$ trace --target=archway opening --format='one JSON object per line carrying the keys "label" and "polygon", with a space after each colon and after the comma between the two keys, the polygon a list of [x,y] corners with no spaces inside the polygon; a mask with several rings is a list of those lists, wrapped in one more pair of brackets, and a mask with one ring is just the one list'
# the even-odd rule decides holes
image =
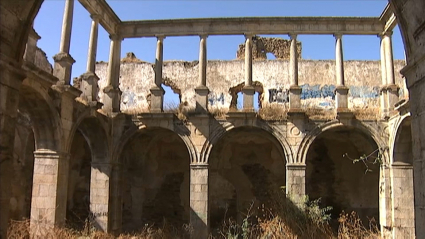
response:
{"label": "archway opening", "polygon": [[176,228],[182,228],[182,225],[189,223],[190,203],[189,204],[190,163],[190,159],[187,147],[180,137],[175,133],[169,130],[159,129],[154,129],[144,130],[131,137],[124,147],[121,156],[123,166],[122,171],[122,191],[123,195],[122,228],[124,232],[134,232],[141,229],[146,225],[157,227],[164,226],[164,222]]}
{"label": "archway opening", "polygon": [[67,225],[72,228],[81,230],[85,227],[90,215],[90,195],[91,173],[91,165],[92,161],[91,150],[82,133],[78,129],[74,135],[74,136],[71,148],[71,155],[69,165],[68,190],[67,197],[67,214],[66,212]]}
{"label": "archway opening", "polygon": [[397,131],[397,133],[394,144],[394,148],[393,163],[396,163],[408,165],[412,166],[413,164],[412,140],[411,129],[411,120],[409,116],[408,118],[404,119],[402,123]]}
{"label": "archway opening", "polygon": [[211,228],[219,228],[223,221],[233,220],[239,223],[245,218],[247,212],[251,207],[251,211],[254,215],[258,213],[258,208],[270,206],[273,193],[286,183],[286,160],[280,143],[269,133],[262,129],[250,127],[240,127],[242,128],[233,129],[226,133],[212,148],[209,160],[210,170],[209,177],[210,193],[209,198],[210,218]]}
{"label": "archway opening", "polygon": [[[371,137],[356,129],[346,127],[342,127],[326,131],[319,135],[313,142],[308,151],[306,159],[306,193],[312,201],[321,197],[322,206],[330,206],[334,209],[331,210],[331,225],[336,229],[338,225],[337,219],[342,211],[348,213],[355,211],[365,225],[369,225],[369,219],[374,218],[378,223],[379,219],[379,183],[380,167],[379,160],[374,163],[378,155],[378,146]],[[365,156],[369,157],[364,161],[355,161]]]}
{"label": "archway opening", "polygon": [[16,220],[21,220],[25,218],[30,218],[31,203],[34,162],[35,140],[30,117],[23,109],[19,109],[18,114],[15,131],[14,147],[13,154],[12,167],[6,172],[2,172],[3,176],[9,177],[11,180],[11,196],[9,201],[10,205],[9,210],[9,219]]}

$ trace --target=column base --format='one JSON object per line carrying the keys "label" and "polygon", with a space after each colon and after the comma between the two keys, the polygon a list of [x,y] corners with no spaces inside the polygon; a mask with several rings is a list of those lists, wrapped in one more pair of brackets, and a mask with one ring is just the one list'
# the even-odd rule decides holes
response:
{"label": "column base", "polygon": [[113,88],[113,86],[108,86],[103,89],[104,93],[103,98],[103,108],[102,106],[103,111],[104,111],[109,114],[113,113],[120,112],[120,103],[121,93],[122,93],[119,88]]}
{"label": "column base", "polygon": [[53,55],[54,62],[53,75],[58,78],[60,84],[69,85],[70,85],[72,66],[75,61],[68,53],[63,52],[59,52],[59,53],[54,56]]}
{"label": "column base", "polygon": [[302,88],[298,86],[290,86],[289,91],[289,112],[303,112],[303,110],[301,108],[301,97],[300,99]]}
{"label": "column base", "polygon": [[337,86],[335,90],[336,94],[336,104],[337,112],[340,111],[348,111],[348,94],[349,88],[345,86]]}
{"label": "column base", "polygon": [[81,82],[80,89],[82,93],[81,97],[89,102],[98,101],[98,84],[99,78],[95,73],[91,72],[87,72],[82,75],[81,76]]}
{"label": "column base", "polygon": [[254,98],[255,90],[253,86],[244,86],[242,90],[243,94],[243,111],[253,112],[254,110],[254,102],[253,104]]}
{"label": "column base", "polygon": [[196,105],[195,112],[198,113],[207,113],[208,111],[208,99],[209,89],[205,86],[197,86],[199,87],[195,88],[196,98]]}
{"label": "column base", "polygon": [[150,103],[150,112],[153,113],[159,113],[163,112],[163,106],[164,94],[165,92],[162,86],[155,86],[150,89],[151,94]]}

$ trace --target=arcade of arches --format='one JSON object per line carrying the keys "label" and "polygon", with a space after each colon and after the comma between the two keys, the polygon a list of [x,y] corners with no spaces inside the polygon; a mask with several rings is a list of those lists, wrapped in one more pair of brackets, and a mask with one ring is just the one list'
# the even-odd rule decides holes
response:
{"label": "arcade of arches", "polygon": [[[96,76],[92,67],[84,76],[84,83],[79,90],[69,84],[72,60],[66,40],[61,46],[61,52],[56,56],[53,69],[42,70],[34,63],[36,35],[32,29],[32,23],[44,1],[8,0],[0,2],[1,32],[0,57],[0,238],[7,238],[8,221],[30,218],[31,223],[42,222],[52,226],[62,226],[66,223],[75,228],[83,227],[85,218],[91,217],[97,229],[113,233],[134,231],[142,225],[161,223],[164,218],[174,225],[189,224],[194,228],[192,238],[207,238],[209,231],[227,217],[240,221],[248,205],[268,204],[270,190],[285,186],[287,195],[298,201],[306,195],[315,198],[321,197],[323,203],[334,207],[333,216],[344,210],[356,210],[362,218],[374,217],[379,223],[383,238],[425,238],[425,154],[425,98],[425,2],[421,0],[390,1],[402,34],[405,47],[407,66],[402,69],[410,97],[400,102],[390,85],[381,92],[386,116],[378,120],[357,119],[342,109],[347,100],[347,92],[342,78],[340,87],[336,89],[337,107],[334,119],[324,120],[311,119],[298,109],[288,113],[289,118],[279,121],[263,120],[250,110],[229,113],[227,119],[220,119],[202,111],[208,104],[205,72],[206,56],[206,39],[200,31],[200,86],[195,89],[196,113],[183,118],[162,111],[161,67],[155,67],[155,86],[150,89],[150,112],[131,115],[120,112],[119,89],[117,55],[121,50],[115,35],[111,33],[110,84],[104,88],[104,99],[101,104],[93,94]],[[380,154],[382,163],[369,165],[369,173],[362,164],[354,164],[349,159],[371,154]],[[247,102],[253,99],[252,76],[248,67],[244,89],[244,109],[252,108]],[[297,70],[296,35],[292,34],[288,45],[294,55],[290,55],[291,77],[296,77],[293,69]],[[89,12],[95,9],[102,12],[108,4],[103,0],[93,1],[95,8],[84,0],[80,0]],[[289,91],[290,107],[297,107],[295,100],[299,91],[297,79]],[[120,28],[107,28],[115,19],[100,19],[100,24],[109,31]],[[162,39],[158,36],[157,61],[162,62]],[[245,56],[251,56],[250,47],[245,47]],[[246,66],[253,67],[249,57],[245,59]],[[66,0],[67,7],[72,8],[73,0]],[[251,39],[247,34],[246,46],[250,46]],[[65,18],[64,29],[71,29]],[[337,46],[340,40],[336,35]]]}

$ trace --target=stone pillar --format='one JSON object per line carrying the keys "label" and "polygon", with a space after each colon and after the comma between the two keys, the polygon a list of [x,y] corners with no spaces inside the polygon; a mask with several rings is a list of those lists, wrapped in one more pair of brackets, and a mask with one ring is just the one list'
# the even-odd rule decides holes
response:
{"label": "stone pillar", "polygon": [[300,97],[301,93],[301,87],[299,87],[298,82],[298,62],[297,41],[297,34],[289,34],[291,40],[290,51],[289,73],[290,77],[289,101],[289,110],[292,111],[299,111],[301,107]]}
{"label": "stone pillar", "polygon": [[209,234],[209,201],[208,203],[209,195],[208,187],[209,185],[209,170],[208,165],[204,164],[200,165],[196,165],[192,164],[190,171],[190,205],[191,209],[190,216],[190,224],[193,230],[191,238],[208,238]]}
{"label": "stone pillar", "polygon": [[153,113],[158,113],[163,112],[163,100],[165,91],[164,90],[161,85],[162,85],[162,80],[163,58],[163,41],[165,38],[165,36],[157,36],[156,61],[155,59],[155,86],[150,89],[151,95],[150,111]]}
{"label": "stone pillar", "polygon": [[74,0],[66,0],[65,5],[63,21],[61,37],[60,50],[58,54],[53,57],[55,62],[54,64],[53,75],[59,79],[59,84],[69,85],[70,83],[72,68],[72,64],[76,62],[69,53],[70,47],[71,34],[72,26],[73,12],[74,4]]}
{"label": "stone pillar", "polygon": [[36,52],[37,48],[37,42],[41,37],[37,34],[33,28],[31,28],[28,36],[28,40],[26,45],[26,49],[24,55],[24,60],[28,62],[35,63]]}
{"label": "stone pillar", "polygon": [[392,238],[415,238],[415,228],[414,205],[413,175],[413,166],[405,163],[392,163],[391,168],[392,202],[392,223],[393,229],[392,234]]}
{"label": "stone pillar", "polygon": [[6,238],[9,216],[9,210],[11,190],[11,179],[13,176],[13,156],[15,133],[15,127],[17,119],[17,112],[19,101],[19,89],[23,80],[26,76],[19,66],[14,66],[9,62],[5,62],[0,58],[0,94],[1,98],[0,111],[0,238]]}
{"label": "stone pillar", "polygon": [[334,34],[336,41],[336,70],[335,68],[336,76],[336,102],[337,112],[342,111],[347,111],[348,107],[348,88],[345,86],[344,73],[343,50],[342,45],[342,34]]}
{"label": "stone pillar", "polygon": [[116,35],[111,35],[110,38],[111,39],[109,60],[108,67],[107,86],[102,90],[104,91],[103,104],[103,110],[108,113],[116,112],[120,112],[120,98],[121,92],[119,88],[120,63],[121,47],[121,43],[122,39]]}
{"label": "stone pillar", "polygon": [[81,89],[82,93],[82,97],[89,102],[97,101],[98,91],[98,83],[99,79],[97,75],[95,74],[96,56],[97,51],[98,33],[99,16],[95,15],[91,15],[92,21],[90,36],[88,52],[87,63],[87,69],[86,73],[82,75]]}
{"label": "stone pillar", "polygon": [[399,101],[399,97],[398,93],[399,87],[395,84],[394,67],[393,60],[392,39],[391,41],[392,32],[386,32],[383,36],[384,45],[385,51],[386,73],[387,85],[387,90],[388,104],[387,106],[389,111],[393,110],[394,109],[394,105]]}
{"label": "stone pillar", "polygon": [[381,109],[382,115],[383,117],[387,116],[388,107],[387,96],[387,73],[386,68],[385,49],[385,42],[383,38],[384,35],[380,35],[381,40],[380,43],[380,51],[381,63],[380,61],[381,67],[381,79],[382,79],[380,95]]}
{"label": "stone pillar", "polygon": [[254,111],[254,108],[253,99],[255,91],[253,86],[252,85],[252,39],[253,35],[251,34],[245,34],[246,41],[245,44],[245,84],[242,90],[243,92],[243,110],[246,111]]}
{"label": "stone pillar", "polygon": [[287,164],[286,167],[286,192],[287,196],[291,199],[294,204],[300,207],[303,206],[304,201],[305,197],[305,175],[306,165],[304,164]]}
{"label": "stone pillar", "polygon": [[112,167],[110,181],[110,189],[111,187],[110,194],[109,215],[108,215],[110,223],[108,227],[108,232],[115,234],[121,233],[122,223],[122,194],[123,194],[122,190],[122,186],[121,171],[122,167],[121,164],[113,164]]}
{"label": "stone pillar", "polygon": [[380,168],[380,174],[379,197],[379,213],[380,217],[379,221],[381,226],[380,230],[382,238],[387,238],[391,237],[392,219],[391,220],[392,203],[391,186],[390,173],[390,169],[387,164],[382,164]]}
{"label": "stone pillar", "polygon": [[206,81],[207,63],[207,50],[206,43],[207,35],[201,35],[200,38],[199,64],[199,86],[195,88],[196,96],[196,112],[201,113],[205,113],[207,112],[208,104],[208,98],[209,90],[207,86],[206,85],[207,79]]}
{"label": "stone pillar", "polygon": [[38,150],[34,152],[34,168],[33,183],[31,207],[31,230],[33,234],[39,232],[39,227],[46,227],[61,226],[65,225],[66,213],[67,194],[69,167],[69,155],[51,150]]}
{"label": "stone pillar", "polygon": [[94,222],[94,226],[98,229],[105,232],[109,232],[108,222],[109,216],[109,193],[110,189],[109,185],[111,173],[111,164],[107,163],[99,163],[93,162],[91,169],[90,195],[90,210],[92,214]]}

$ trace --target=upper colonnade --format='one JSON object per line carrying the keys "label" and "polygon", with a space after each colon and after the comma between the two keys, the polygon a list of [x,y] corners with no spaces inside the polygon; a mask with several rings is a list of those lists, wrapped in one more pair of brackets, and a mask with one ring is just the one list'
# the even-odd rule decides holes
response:
{"label": "upper colonnade", "polygon": [[[92,17],[92,26],[90,36],[87,64],[87,71],[83,78],[82,84],[83,98],[95,102],[98,90],[95,83],[99,80],[95,73],[96,52],[98,37],[98,23],[109,33],[111,41],[107,80],[107,84],[103,89],[103,110],[108,113],[120,112],[120,84],[119,79],[121,47],[121,42],[126,38],[156,37],[157,41],[155,74],[150,91],[151,95],[151,112],[163,112],[164,91],[161,86],[163,62],[163,47],[165,38],[171,36],[200,36],[199,73],[199,85],[196,89],[197,113],[205,112],[208,107],[208,88],[206,84],[207,46],[207,36],[212,35],[244,35],[246,39],[245,46],[245,83],[243,88],[244,98],[243,111],[254,111],[253,101],[255,92],[252,77],[252,40],[255,35],[289,35],[291,40],[289,73],[291,78],[291,86],[289,90],[289,101],[290,111],[300,111],[300,102],[301,89],[298,84],[298,61],[296,41],[298,35],[307,34],[326,34],[335,36],[335,71],[336,103],[337,112],[348,112],[348,88],[345,84],[344,74],[343,41],[343,35],[376,35],[381,37],[381,71],[382,75],[381,96],[381,107],[384,115],[392,109],[398,100],[398,87],[395,83],[391,36],[397,22],[389,4],[384,10],[380,17],[259,17],[225,18],[176,19],[158,20],[122,21],[104,0],[93,1],[85,0],[78,0]],[[70,83],[71,68],[74,61],[69,54],[69,45],[71,34],[74,0],[66,0],[60,51],[55,57],[55,74],[65,85]]]}

